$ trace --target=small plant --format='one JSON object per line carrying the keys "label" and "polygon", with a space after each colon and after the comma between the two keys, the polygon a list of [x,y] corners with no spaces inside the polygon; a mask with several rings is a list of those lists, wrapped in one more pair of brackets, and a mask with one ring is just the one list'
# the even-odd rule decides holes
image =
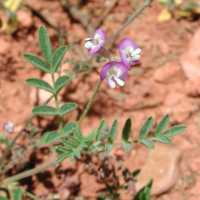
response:
{"label": "small plant", "polygon": [[[121,141],[116,144],[116,136],[119,120],[114,120],[110,127],[105,120],[101,120],[98,127],[86,134],[81,130],[80,125],[83,121],[91,107],[103,81],[106,80],[108,86],[112,89],[125,86],[127,79],[129,70],[139,62],[142,49],[129,38],[123,39],[118,46],[120,56],[118,60],[110,60],[110,54],[106,54],[109,60],[103,67],[100,72],[99,79],[96,84],[92,95],[85,108],[76,121],[65,122],[65,116],[79,107],[75,102],[62,102],[59,97],[61,90],[69,85],[74,78],[71,73],[61,74],[60,72],[65,54],[70,50],[70,46],[60,46],[55,49],[53,49],[45,26],[38,29],[39,41],[39,45],[42,53],[42,57],[29,53],[25,54],[24,58],[36,68],[46,74],[50,75],[52,80],[52,84],[37,78],[31,78],[26,81],[32,87],[47,91],[51,95],[48,102],[44,104],[34,107],[32,111],[33,115],[43,117],[50,116],[54,118],[57,123],[57,127],[53,130],[49,130],[43,133],[36,143],[37,148],[48,145],[52,151],[56,152],[57,157],[54,161],[44,165],[40,165],[33,169],[16,174],[1,181],[0,200],[7,200],[11,198],[14,200],[21,200],[25,196],[34,199],[38,198],[23,189],[17,184],[18,181],[41,172],[51,166],[56,166],[66,159],[72,160],[75,162],[83,164],[84,169],[87,173],[96,177],[97,181],[104,185],[102,189],[97,195],[97,199],[105,200],[120,199],[122,190],[129,191],[130,197],[135,200],[150,200],[150,193],[153,182],[152,180],[143,188],[137,192],[135,190],[135,184],[139,170],[135,171],[130,171],[123,163],[123,156],[113,152],[117,149],[123,152],[128,152],[133,149],[135,144],[145,145],[148,149],[152,149],[155,143],[159,142],[167,144],[172,143],[171,139],[185,130],[185,126],[181,124],[169,127],[169,116],[165,115],[156,126],[152,117],[147,118],[140,130],[137,138],[133,138],[132,132],[133,130],[132,119],[128,117],[121,131]],[[99,28],[93,36],[85,40],[85,46],[91,56],[91,60],[106,51],[105,47],[106,39],[105,33]],[[0,142],[4,143],[9,146],[4,138],[0,138]],[[47,104],[54,99],[54,106]]]}

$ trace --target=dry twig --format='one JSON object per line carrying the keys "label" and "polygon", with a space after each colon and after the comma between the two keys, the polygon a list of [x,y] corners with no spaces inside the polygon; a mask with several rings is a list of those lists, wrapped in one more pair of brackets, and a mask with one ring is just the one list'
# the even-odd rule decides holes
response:
{"label": "dry twig", "polygon": [[98,18],[93,26],[94,31],[95,29],[102,25],[105,20],[116,4],[117,4],[118,0],[112,0],[112,1],[108,7],[104,10],[102,14],[99,18],[99,20]]}
{"label": "dry twig", "polygon": [[69,16],[73,21],[77,21],[78,22],[90,33],[91,33],[93,29],[91,25],[90,24],[90,18],[91,18],[89,14],[90,13],[83,13],[79,8],[75,6],[70,4],[68,0],[60,0],[62,6],[64,10],[65,11],[67,12]]}
{"label": "dry twig", "polygon": [[114,43],[119,36],[124,30],[127,26],[131,24],[136,18],[142,14],[144,10],[152,4],[153,0],[144,0],[144,2],[138,9],[125,19],[123,23],[113,35],[110,40],[108,46],[108,48],[113,48],[111,47],[115,44]]}

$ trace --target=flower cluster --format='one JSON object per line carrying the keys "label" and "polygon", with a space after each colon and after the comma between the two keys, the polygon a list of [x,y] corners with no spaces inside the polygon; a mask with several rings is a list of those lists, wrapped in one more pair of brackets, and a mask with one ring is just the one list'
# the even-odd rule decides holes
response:
{"label": "flower cluster", "polygon": [[[101,80],[107,80],[108,85],[112,88],[116,88],[116,86],[121,86],[121,87],[125,85],[125,81],[128,75],[128,71],[129,71],[131,67],[139,63],[140,58],[142,49],[129,38],[125,38],[119,43],[118,47],[120,56],[120,60],[118,61],[110,61],[104,65],[100,73],[100,76]],[[97,29],[92,38],[86,38],[85,41],[85,47],[91,55],[96,55],[96,54],[101,52],[101,51],[104,47],[105,41],[106,39],[105,34],[101,29]]]}

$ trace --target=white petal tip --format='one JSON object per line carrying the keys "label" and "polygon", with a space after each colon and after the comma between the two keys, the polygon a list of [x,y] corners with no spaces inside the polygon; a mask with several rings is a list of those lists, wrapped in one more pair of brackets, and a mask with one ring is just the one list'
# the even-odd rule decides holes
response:
{"label": "white petal tip", "polygon": [[121,78],[114,77],[116,78],[114,78],[117,84],[122,87],[125,85],[125,81],[120,79]]}
{"label": "white petal tip", "polygon": [[88,49],[89,49],[93,47],[93,43],[90,41],[86,41],[88,42],[85,42],[84,47]]}
{"label": "white petal tip", "polygon": [[111,86],[109,87],[113,89],[116,88],[116,84],[114,80],[110,79],[108,79],[108,85]]}

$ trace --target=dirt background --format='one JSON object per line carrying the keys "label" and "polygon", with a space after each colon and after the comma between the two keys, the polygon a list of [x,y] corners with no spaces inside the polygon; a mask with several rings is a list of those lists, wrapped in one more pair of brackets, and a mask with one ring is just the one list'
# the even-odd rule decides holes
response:
{"label": "dirt background", "polygon": [[[154,199],[169,200],[200,200],[200,157],[199,153],[200,147],[200,59],[200,31],[198,19],[193,21],[185,19],[180,20],[172,19],[167,22],[158,22],[158,16],[162,8],[156,1],[149,8],[124,30],[118,41],[126,35],[132,38],[143,48],[141,66],[130,71],[130,75],[125,87],[121,89],[111,90],[104,84],[88,117],[82,125],[85,132],[98,125],[99,119],[103,117],[110,123],[114,119],[118,119],[122,125],[128,116],[134,120],[134,138],[142,122],[149,116],[153,116],[157,121],[165,114],[170,114],[171,124],[184,123],[188,126],[184,134],[175,138],[173,147],[165,148],[159,147],[154,156],[155,162],[151,169],[165,169],[165,178],[157,177],[157,187],[162,186],[161,190],[156,193],[160,195]],[[16,132],[21,130],[31,115],[32,105],[45,101],[49,97],[44,93],[39,93],[26,85],[25,80],[34,76],[41,77],[48,81],[48,77],[41,74],[24,61],[23,52],[30,52],[39,53],[37,38],[37,28],[44,22],[27,8],[23,8],[18,12],[19,22],[19,29],[11,36],[1,32],[0,37],[0,130],[2,131],[3,124],[8,121],[12,121],[15,125]],[[31,191],[44,199],[50,199],[50,195],[57,194],[61,195],[61,199],[65,199],[80,188],[78,176],[74,175],[74,165],[65,161],[59,169],[52,169],[22,182]],[[73,19],[62,7],[58,0],[26,0],[27,4],[43,14],[49,22],[65,32],[64,39],[66,43],[76,42],[82,45],[84,38],[88,36],[88,30],[77,20]],[[71,86],[64,91],[62,97],[64,101],[72,100],[78,103],[81,110],[86,102],[98,77],[96,74],[79,75]],[[105,19],[102,24],[103,29],[107,32],[108,38],[120,25],[128,14],[132,13],[136,6],[127,0],[119,0]],[[91,14],[93,23],[101,16],[106,6],[109,6],[110,1],[92,0],[83,4],[80,9]],[[33,167],[49,156],[47,149],[33,152],[20,170]],[[142,167],[145,163],[139,155],[147,154],[143,148],[138,148],[126,159],[130,168]],[[83,178],[80,179],[86,183],[81,186],[82,195],[91,196],[96,189],[93,180]],[[46,24],[54,45],[57,46],[57,34],[55,30]],[[168,158],[168,162],[157,162],[159,153]],[[24,135],[18,143],[26,149],[27,139]],[[39,120],[38,124],[41,129],[46,126],[47,120]],[[179,168],[178,172],[168,173],[171,166]],[[64,64],[63,69],[69,69],[73,67],[69,64]],[[74,112],[70,118],[75,119],[79,113]],[[178,153],[177,157],[174,153],[174,148]],[[72,53],[67,56],[76,57]],[[71,2],[76,5],[76,0]]]}

